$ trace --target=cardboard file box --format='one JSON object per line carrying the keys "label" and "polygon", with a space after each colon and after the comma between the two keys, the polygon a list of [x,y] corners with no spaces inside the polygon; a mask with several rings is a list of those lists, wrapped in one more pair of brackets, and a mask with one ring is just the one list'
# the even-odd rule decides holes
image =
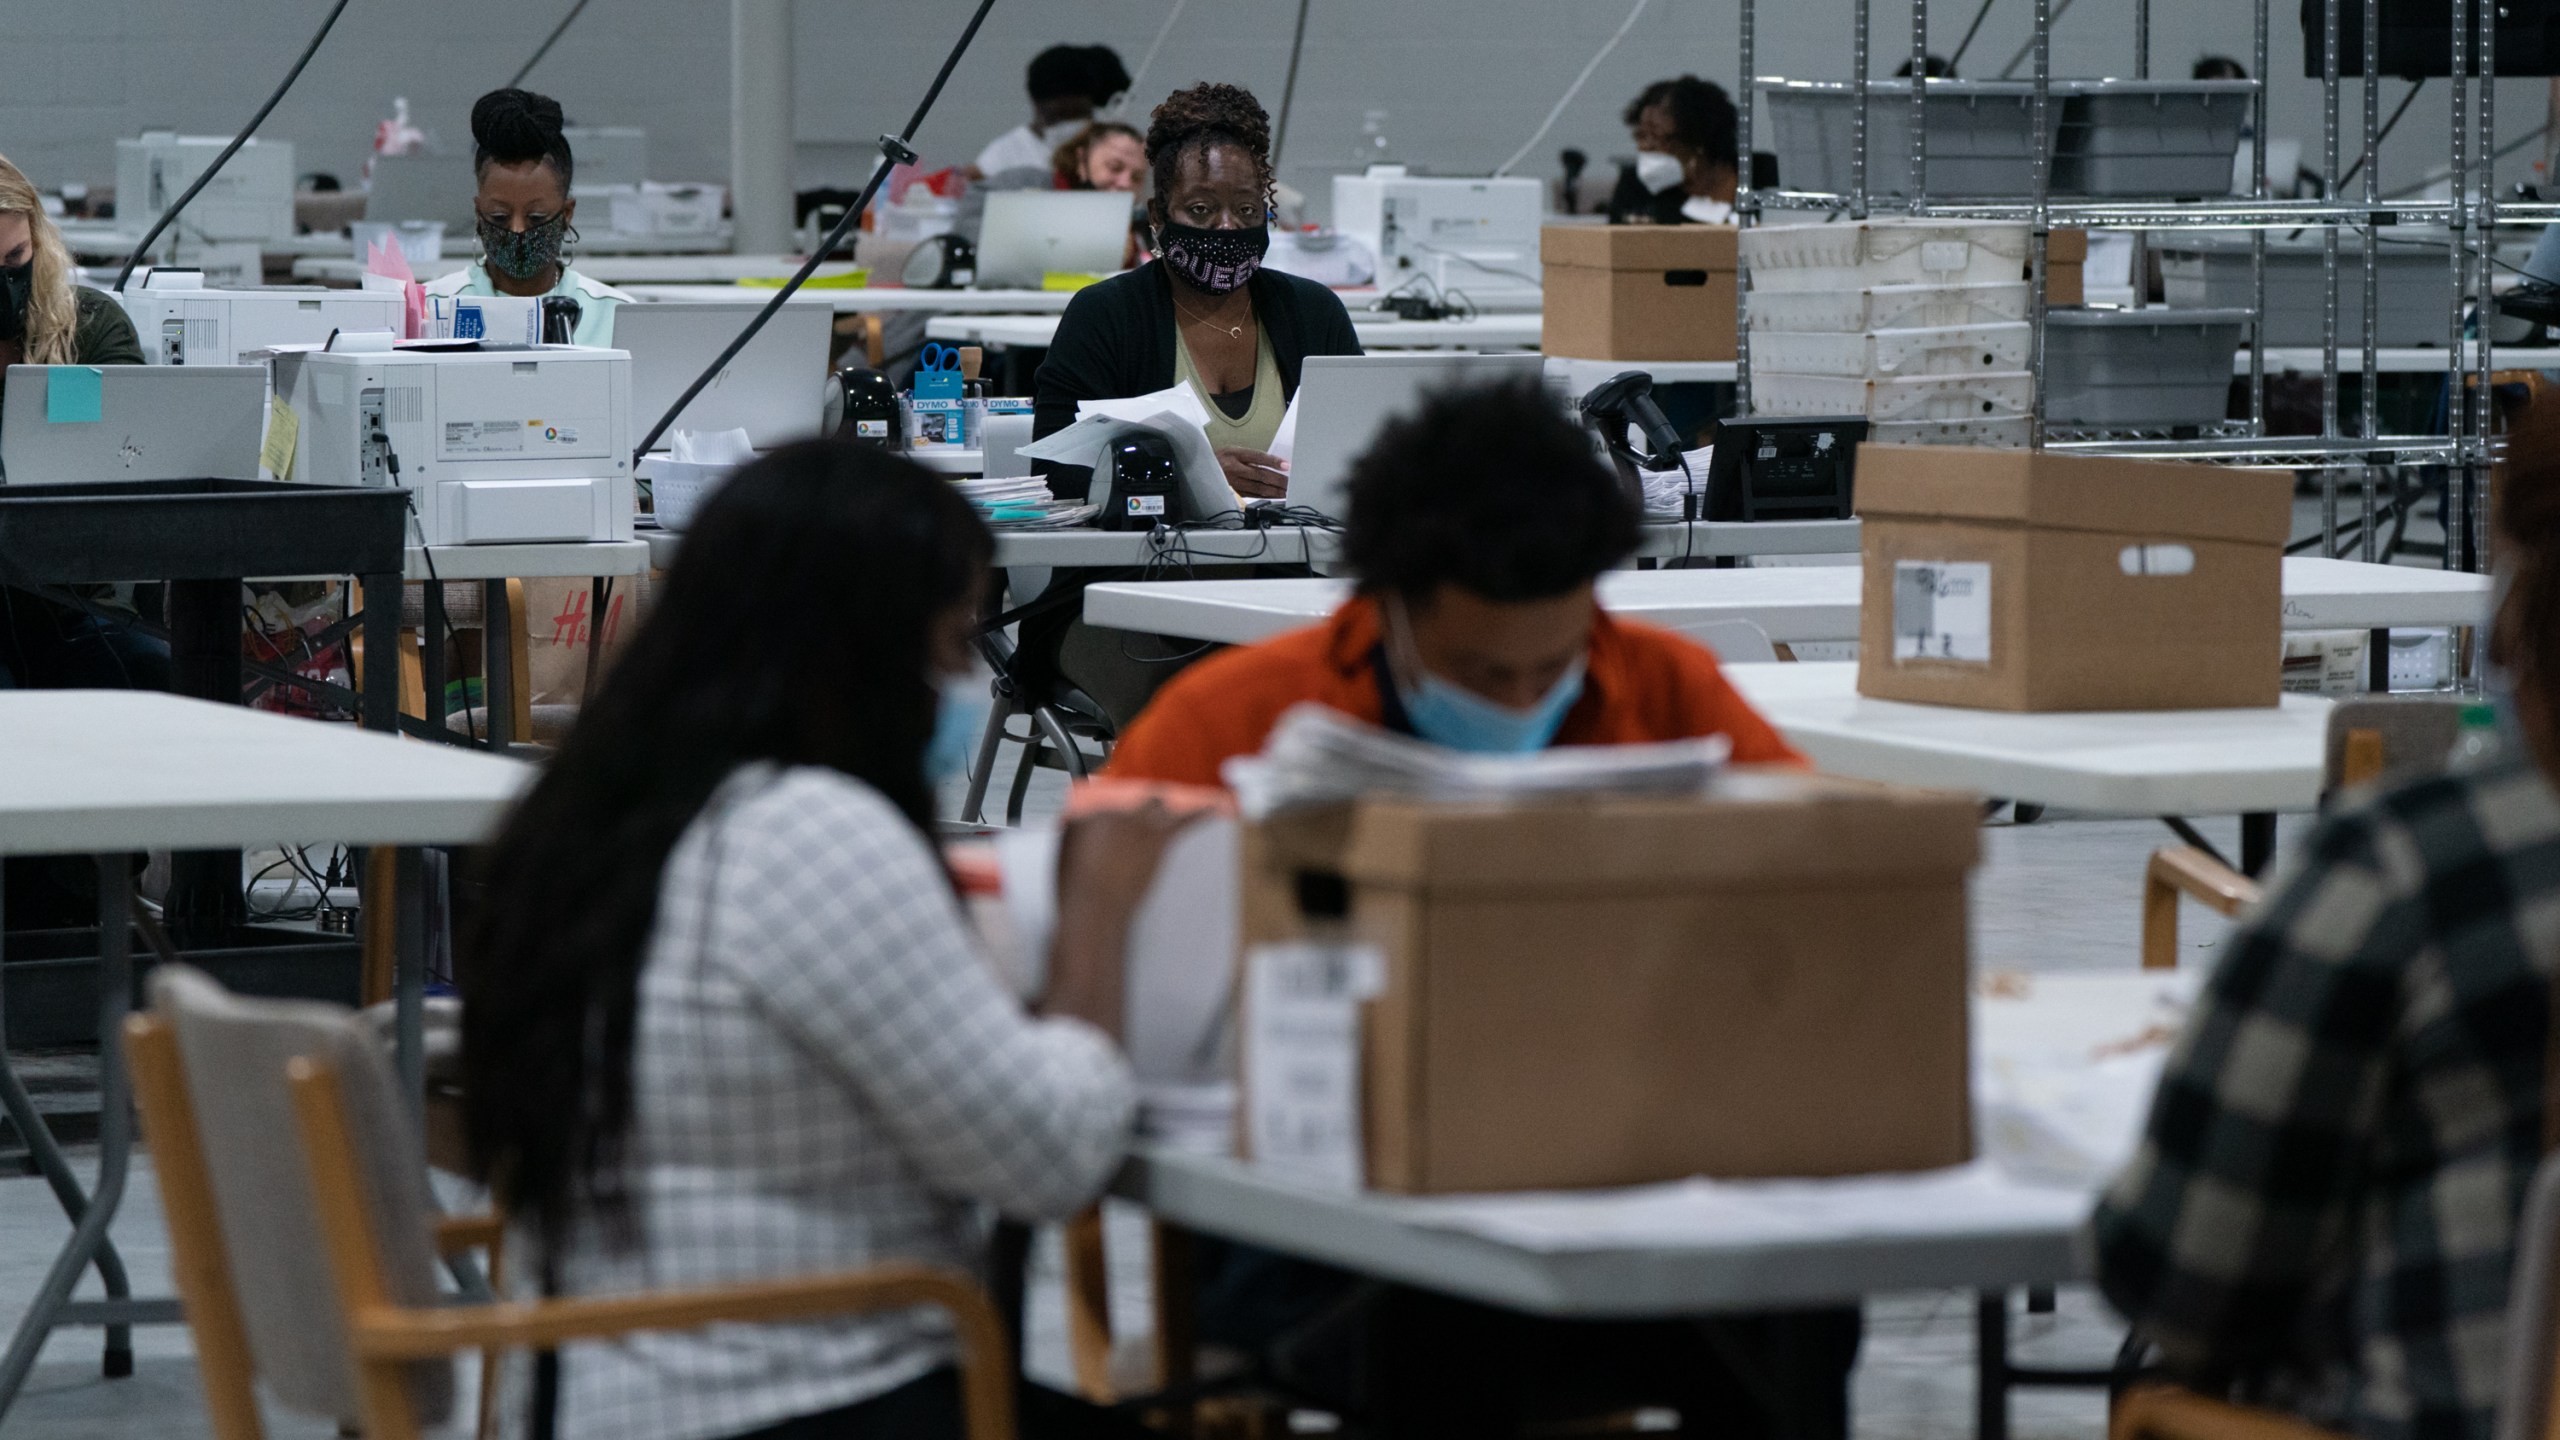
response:
{"label": "cardboard file box", "polygon": [[2267,657],[2281,653],[2281,551],[2290,529],[2290,474],[1983,448],[1866,444],[1857,465],[1864,566],[1858,693],[1878,698],[2012,711],[2143,710],[2272,706],[2278,703],[2280,675]]}
{"label": "cardboard file box", "polygon": [[1367,1185],[1394,1192],[1435,1193],[1624,1185],[1692,1176],[1773,1177],[1915,1170],[1961,1163],[1973,1156],[1968,1062],[1966,874],[1976,859],[1978,812],[1970,799],[1875,786],[1785,769],[1740,769],[1704,798],[1587,798],[1498,808],[1384,800],[1289,814],[1247,828],[1243,857],[1246,946],[1332,936],[1377,947],[1384,987],[1361,1008],[1359,1129]]}
{"label": "cardboard file box", "polygon": [[[2089,245],[2088,230],[2058,226],[2049,232],[2047,246],[2047,305],[2058,307],[2076,307],[2085,304],[2085,268]],[[2030,272],[2025,278],[2033,280]]]}
{"label": "cardboard file box", "polygon": [[1710,225],[1546,226],[1542,231],[1543,294],[1542,349],[1549,356],[1625,361],[1722,361],[1736,358],[1737,241],[1735,227]]}

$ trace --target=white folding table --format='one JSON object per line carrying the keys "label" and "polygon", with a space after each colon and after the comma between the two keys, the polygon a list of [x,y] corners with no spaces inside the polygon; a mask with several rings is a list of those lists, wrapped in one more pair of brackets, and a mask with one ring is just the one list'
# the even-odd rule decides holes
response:
{"label": "white folding table", "polygon": [[[1799,566],[1728,570],[1696,569],[1609,572],[1600,578],[1601,599],[1612,612],[1677,630],[1737,620],[1753,623],[1777,643],[1846,641],[1858,639],[1861,571],[1857,566]],[[1250,643],[1321,618],[1340,604],[1349,587],[1340,580],[1287,578],[1097,585],[1086,592],[1085,617],[1095,625],[1229,644]],[[2489,583],[2485,575],[2310,557],[2287,557],[2283,567],[2284,624],[2287,629],[2379,629],[2483,624],[2487,618]],[[1723,526],[1722,534],[1759,527]]]}
{"label": "white folding table", "polygon": [[[1469,320],[1411,321],[1389,314],[1353,309],[1349,315],[1364,350],[1429,349],[1496,351],[1534,350],[1540,342],[1542,323],[1539,313],[1486,313]],[[928,322],[925,332],[928,339],[965,344],[1042,348],[1050,345],[1059,321],[1051,314],[962,314],[955,309]]]}
{"label": "white folding table", "polygon": [[[1965,1172],[1724,1186],[1675,1186],[1523,1197],[1413,1197],[1329,1189],[1294,1181],[1247,1161],[1142,1146],[1113,1187],[1176,1231],[1208,1234],[1512,1310],[1560,1318],[1684,1317],[1841,1303],[1895,1291],[1962,1288],[1983,1296],[1977,1367],[1984,1389],[1984,1430],[1996,1433],[2005,1417],[2005,1389],[2022,1373],[2007,1357],[2005,1292],[2088,1278],[2080,1237],[2098,1187],[2132,1149],[2134,1133],[2088,1135],[2085,1106],[2060,1116],[2086,1148],[2082,1170],[2029,1182],[1991,1165]],[[1979,1074],[1993,1067],[2048,1070],[2060,1060],[2136,1046],[2182,978],[2165,972],[2029,977],[2017,991],[1973,1000]],[[2140,1099],[2114,1087],[2150,1088],[2150,1072],[2127,1067],[2073,1078],[2075,1086],[2099,1085],[2118,1103],[2095,1108],[2139,1121]],[[1158,1319],[1187,1334],[1186,1315]]]}
{"label": "white folding table", "polygon": [[[1072,292],[1014,289],[992,290],[911,288],[891,286],[834,287],[813,285],[797,292],[794,300],[827,299],[837,314],[899,312],[999,314],[1010,316],[1053,316],[1064,311]],[[769,300],[775,291],[766,287],[725,283],[665,283],[644,281],[635,283],[612,282],[641,302]],[[771,278],[787,276],[791,270],[783,268]]]}
{"label": "white folding table", "polygon": [[2267,708],[2133,712],[2015,713],[1869,699],[1855,693],[1855,663],[1763,664],[1728,665],[1724,673],[1750,703],[1823,770],[1877,781],[1973,791],[2025,803],[2171,818],[2194,814],[2239,814],[2242,822],[2241,868],[2258,874],[2272,853],[2275,812],[2314,810],[2323,781],[2328,699],[2288,694]]}
{"label": "white folding table", "polygon": [[[319,842],[400,847],[395,985],[399,1069],[413,1097],[423,1086],[424,911],[417,848],[484,840],[533,774],[518,761],[331,724],[147,691],[9,691],[0,697],[0,855],[86,854],[98,857],[99,1167],[95,1187],[85,1193],[0,1049],[0,1099],[75,1225],[0,1363],[0,1415],[20,1391],[48,1334],[65,1324],[106,1326],[108,1375],[131,1373],[130,1325],[178,1321],[175,1301],[131,1299],[108,1233],[128,1175],[133,1134],[120,1031],[133,992],[131,856],[151,849],[202,850]],[[95,1265],[110,1297],[93,1303],[70,1301],[81,1274]]]}

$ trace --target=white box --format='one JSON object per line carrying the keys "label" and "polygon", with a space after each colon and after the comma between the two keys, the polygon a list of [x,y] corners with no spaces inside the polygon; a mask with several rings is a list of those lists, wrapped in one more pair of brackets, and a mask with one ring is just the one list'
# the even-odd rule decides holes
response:
{"label": "white box", "polygon": [[2028,364],[2033,327],[2024,321],[2001,324],[1881,330],[1864,333],[1756,332],[1752,343],[1753,363],[1772,372],[1857,377],[1969,374],[2023,369]]}
{"label": "white box", "polygon": [[[242,146],[182,214],[180,227],[188,238],[201,241],[281,241],[294,236],[295,154],[291,142],[253,139]],[[170,132],[147,132],[139,138],[117,140],[116,214],[118,228],[139,238],[179,198],[230,141],[229,136],[183,136]]]}
{"label": "white box", "polygon": [[1753,291],[1845,291],[1874,286],[1906,284],[1951,285],[2018,281],[2024,276],[2030,241],[2028,226],[2013,223],[1881,218],[1861,222],[1759,227],[1742,230],[1738,241],[1740,265]]}
{"label": "white box", "polygon": [[298,482],[403,486],[415,497],[419,530],[430,545],[631,540],[637,500],[630,465],[632,430],[628,352],[564,345],[463,352],[404,349],[366,353],[289,352],[275,361],[275,388],[296,413],[300,432],[290,479]]}
{"label": "white box", "polygon": [[645,236],[709,236],[719,232],[727,193],[724,186],[708,184],[669,184],[649,183],[610,186],[600,198],[606,203],[612,231],[619,234]]}
{"label": "white box", "polygon": [[1754,371],[1752,397],[1754,413],[1777,417],[1863,415],[1873,420],[1978,421],[2018,417],[2030,413],[2033,395],[2033,375],[2021,371],[1949,376],[1919,376],[1879,379]]}
{"label": "white box", "polygon": [[1752,331],[1852,332],[1903,328],[1993,324],[2026,320],[2031,302],[2031,287],[2025,280],[1948,285],[1889,285],[1825,291],[1756,291],[1749,300],[1749,323]]}
{"label": "white box", "polygon": [[117,297],[135,327],[148,364],[255,364],[259,353],[278,346],[325,343],[335,331],[385,331],[397,334],[404,324],[403,297],[399,292],[293,287],[247,290],[204,288],[199,272],[150,270]]}
{"label": "white box", "polygon": [[1544,183],[1527,177],[1476,178],[1416,176],[1401,172],[1401,167],[1379,167],[1370,174],[1333,176],[1333,226],[1338,231],[1365,244],[1376,257],[1375,285],[1389,291],[1410,286],[1414,293],[1460,291],[1480,310],[1534,310],[1543,300],[1540,237],[1545,201]]}

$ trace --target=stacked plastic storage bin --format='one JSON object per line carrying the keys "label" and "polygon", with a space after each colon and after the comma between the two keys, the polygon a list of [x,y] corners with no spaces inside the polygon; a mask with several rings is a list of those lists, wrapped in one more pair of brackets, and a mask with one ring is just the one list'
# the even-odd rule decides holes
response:
{"label": "stacked plastic storage bin", "polygon": [[1753,228],[1739,236],[1740,262],[1747,282],[1754,410],[1772,416],[1864,415],[1875,439],[1906,442],[2024,446],[2035,396],[2031,372],[2030,287],[2022,278],[2030,244],[2026,225],[1945,220],[1882,218],[1858,222]]}

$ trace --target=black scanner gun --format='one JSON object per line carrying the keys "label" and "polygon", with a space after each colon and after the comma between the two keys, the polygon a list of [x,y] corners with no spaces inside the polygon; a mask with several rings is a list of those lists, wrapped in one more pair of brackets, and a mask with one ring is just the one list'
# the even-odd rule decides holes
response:
{"label": "black scanner gun", "polygon": [[[1597,433],[1631,499],[1642,509],[1643,485],[1637,471],[1666,472],[1682,467],[1683,438],[1651,396],[1652,378],[1646,371],[1625,371],[1605,381],[1578,400],[1577,408],[1585,423]],[[1626,440],[1630,425],[1640,432],[1647,448],[1639,452]],[[1697,498],[1693,493],[1684,501],[1685,518],[1696,519]]]}
{"label": "black scanner gun", "polygon": [[1102,530],[1146,530],[1184,520],[1182,478],[1170,442],[1160,435],[1144,431],[1127,434],[1111,444],[1104,457],[1107,476],[1099,477],[1103,497],[1095,524]]}

